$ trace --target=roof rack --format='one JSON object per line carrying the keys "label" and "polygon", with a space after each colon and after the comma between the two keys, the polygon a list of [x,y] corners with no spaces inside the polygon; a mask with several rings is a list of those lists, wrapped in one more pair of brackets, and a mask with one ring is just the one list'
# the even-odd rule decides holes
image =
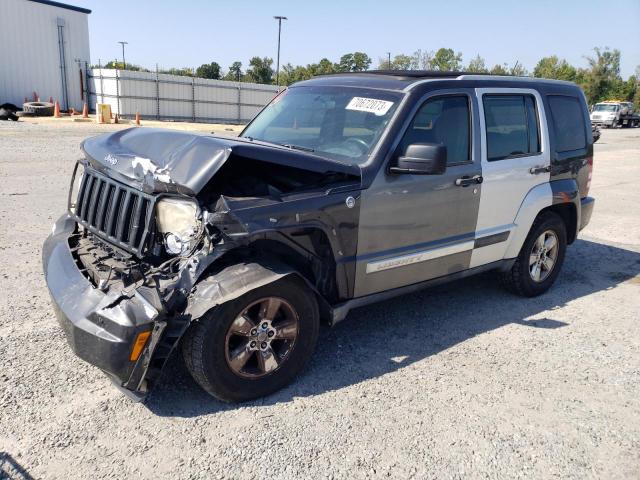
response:
{"label": "roof rack", "polygon": [[[336,73],[337,75],[346,74],[368,74],[392,76],[411,78],[455,78],[464,75],[476,75],[476,73],[460,71],[447,71],[425,70],[366,70],[368,71],[354,72],[344,72]],[[477,74],[478,75],[486,75],[484,74]]]}
{"label": "roof rack", "polygon": [[458,80],[488,80],[511,81],[523,81],[532,82],[551,83],[567,85],[573,85],[573,83],[568,81],[533,77],[516,76],[506,75],[468,74],[463,74],[455,78]]}

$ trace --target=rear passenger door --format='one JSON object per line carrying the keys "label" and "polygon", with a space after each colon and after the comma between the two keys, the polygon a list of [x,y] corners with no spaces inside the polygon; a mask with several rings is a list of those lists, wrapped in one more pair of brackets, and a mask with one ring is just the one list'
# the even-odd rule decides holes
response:
{"label": "rear passenger door", "polygon": [[519,208],[530,190],[540,184],[550,181],[550,157],[546,116],[540,94],[534,89],[504,88],[481,88],[476,90],[480,113],[481,135],[481,160],[483,180],[476,231],[476,239],[470,267],[475,267],[503,259],[509,238],[516,226],[514,222]]}

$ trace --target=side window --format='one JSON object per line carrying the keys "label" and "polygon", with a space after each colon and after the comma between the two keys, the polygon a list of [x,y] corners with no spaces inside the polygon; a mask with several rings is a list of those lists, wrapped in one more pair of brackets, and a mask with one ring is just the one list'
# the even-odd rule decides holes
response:
{"label": "side window", "polygon": [[576,150],[586,148],[587,142],[582,107],[577,98],[568,96],[551,95],[548,97],[556,140],[556,152],[562,152]]}
{"label": "side window", "polygon": [[447,147],[447,165],[470,162],[470,122],[469,101],[467,96],[451,96],[437,97],[426,101],[416,114],[409,128],[404,135],[400,145],[400,151],[404,152],[409,145],[415,143],[425,143],[442,144]]}
{"label": "side window", "polygon": [[534,98],[529,95],[483,95],[483,101],[486,131],[487,157],[489,161],[500,160],[517,156],[532,155],[540,152],[540,139],[538,118]]}

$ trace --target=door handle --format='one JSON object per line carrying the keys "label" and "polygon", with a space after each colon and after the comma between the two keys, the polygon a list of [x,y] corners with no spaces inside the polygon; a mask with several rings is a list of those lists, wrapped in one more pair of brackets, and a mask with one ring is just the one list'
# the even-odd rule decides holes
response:
{"label": "door handle", "polygon": [[550,172],[550,166],[535,166],[537,167],[532,167],[529,169],[529,173],[535,175]]}
{"label": "door handle", "polygon": [[483,177],[479,175],[476,175],[472,177],[466,176],[462,177],[455,180],[455,185],[465,187],[474,184],[479,184],[483,182]]}

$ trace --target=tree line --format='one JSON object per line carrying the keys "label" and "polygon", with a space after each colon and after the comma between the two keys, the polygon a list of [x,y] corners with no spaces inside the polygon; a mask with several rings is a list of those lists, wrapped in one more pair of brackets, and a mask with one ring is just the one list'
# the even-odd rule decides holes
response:
{"label": "tree line", "polygon": [[[461,71],[502,75],[527,76],[573,81],[582,88],[590,105],[608,99],[632,101],[640,107],[640,66],[636,67],[635,74],[624,80],[620,73],[621,50],[595,47],[591,55],[586,56],[587,67],[577,67],[554,55],[541,58],[531,73],[517,61],[512,65],[505,63],[489,67],[481,56],[477,55],[465,63],[462,53],[449,48],[441,48],[435,51],[416,50],[412,55],[401,53],[389,58],[379,58],[375,70],[416,70]],[[276,75],[273,58],[255,56],[250,59],[246,69],[241,61],[235,61],[224,71],[220,64],[215,61],[195,68],[181,68],[159,69],[160,73],[215,79],[266,84],[276,84]],[[337,62],[333,62],[327,58],[323,58],[316,63],[295,66],[290,63],[282,65],[278,78],[279,85],[288,85],[320,75],[345,72],[361,72],[369,70],[374,62],[364,51],[343,54]],[[113,61],[106,64],[104,68],[123,68],[122,62]],[[150,71],[137,65],[127,64],[127,70]]]}

